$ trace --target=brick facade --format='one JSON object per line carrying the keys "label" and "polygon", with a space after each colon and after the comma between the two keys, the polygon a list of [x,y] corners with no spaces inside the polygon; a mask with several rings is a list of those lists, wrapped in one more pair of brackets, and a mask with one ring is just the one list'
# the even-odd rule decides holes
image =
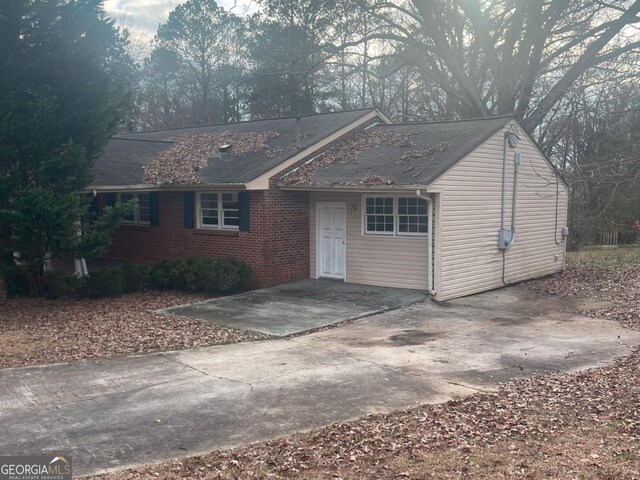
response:
{"label": "brick facade", "polygon": [[[107,253],[106,258],[142,263],[153,263],[165,258],[196,256],[219,258],[231,257],[247,262],[253,269],[253,287],[262,288],[309,277],[310,259],[309,193],[278,190],[277,183],[283,174],[294,169],[308,160],[308,156],[271,179],[268,190],[250,191],[250,232],[192,229],[184,228],[183,191],[161,192],[159,196],[159,226],[120,226],[114,233],[111,245]],[[314,156],[329,150],[338,143],[350,138],[382,119],[375,117],[313,153]],[[103,198],[98,203],[105,203]]]}
{"label": "brick facade", "polygon": [[309,277],[309,197],[307,192],[290,192],[278,190],[250,191],[250,232],[191,229],[184,227],[183,192],[159,192],[159,226],[121,226],[115,231],[106,258],[142,263],[152,263],[165,258],[195,256],[218,258],[232,257],[247,262],[253,269],[253,287],[261,288]]}

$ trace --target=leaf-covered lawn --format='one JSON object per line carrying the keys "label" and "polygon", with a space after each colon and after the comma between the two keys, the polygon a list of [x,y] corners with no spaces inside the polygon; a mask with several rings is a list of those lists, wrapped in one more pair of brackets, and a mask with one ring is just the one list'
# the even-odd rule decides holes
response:
{"label": "leaf-covered lawn", "polygon": [[159,314],[155,310],[202,300],[203,296],[192,294],[148,291],[106,299],[85,299],[63,298],[54,300],[25,298],[21,299],[0,299],[0,368],[36,365],[129,354],[136,354],[254,340],[267,337],[263,334],[210,324],[176,316]]}
{"label": "leaf-covered lawn", "polygon": [[640,246],[625,246],[621,247],[613,246],[602,246],[598,247],[593,247],[575,252],[570,252],[567,257],[567,265],[570,267],[591,267],[595,268],[616,267],[621,267],[625,268],[635,266],[640,267]]}
{"label": "leaf-covered lawn", "polygon": [[[507,383],[494,393],[478,393],[472,396],[438,405],[425,405],[385,415],[374,415],[258,444],[132,469],[109,475],[110,480],[164,478],[202,478],[215,479],[260,478],[342,479],[375,478],[389,479],[528,478],[579,479],[584,478],[629,479],[640,477],[640,349],[606,367],[571,374],[551,374]],[[591,266],[571,269],[560,275],[528,283],[527,288],[558,295],[602,298],[613,305],[605,310],[594,309],[584,312],[594,317],[618,320],[631,328],[640,328],[637,294],[633,290],[640,280],[640,267],[609,266],[606,270]]]}

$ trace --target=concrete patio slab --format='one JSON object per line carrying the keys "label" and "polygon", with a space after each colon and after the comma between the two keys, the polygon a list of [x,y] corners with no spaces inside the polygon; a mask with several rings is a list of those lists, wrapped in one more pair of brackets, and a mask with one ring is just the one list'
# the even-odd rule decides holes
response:
{"label": "concrete patio slab", "polygon": [[309,279],[292,282],[274,287],[163,310],[163,312],[220,324],[257,331],[275,336],[287,336],[394,309],[423,301],[428,297],[423,291],[351,284],[340,281],[324,279],[317,280]]}

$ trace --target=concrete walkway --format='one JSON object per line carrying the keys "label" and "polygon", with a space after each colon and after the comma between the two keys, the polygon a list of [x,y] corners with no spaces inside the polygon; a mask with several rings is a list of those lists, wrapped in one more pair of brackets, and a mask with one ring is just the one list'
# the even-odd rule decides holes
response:
{"label": "concrete walkway", "polygon": [[640,333],[624,330],[616,322],[591,319],[572,314],[566,300],[541,298],[519,288],[509,288],[447,303],[444,307],[427,302],[359,320],[351,325],[294,338],[89,362],[0,370],[0,451],[4,454],[31,454],[54,450],[73,455],[74,475],[84,474],[243,444],[377,412],[385,412],[425,402],[439,402],[495,387],[498,382],[547,370],[574,370],[600,365],[630,351],[630,346],[640,344]]}

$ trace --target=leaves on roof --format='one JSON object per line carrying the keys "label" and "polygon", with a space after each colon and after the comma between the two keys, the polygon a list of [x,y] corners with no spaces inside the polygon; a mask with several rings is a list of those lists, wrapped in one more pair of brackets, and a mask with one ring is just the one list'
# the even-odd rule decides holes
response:
{"label": "leaves on roof", "polygon": [[394,164],[402,164],[407,162],[411,160],[418,160],[435,153],[443,152],[448,150],[452,146],[447,142],[443,142],[430,146],[428,148],[420,150],[413,150],[406,153],[399,158],[393,161]]}
{"label": "leaves on roof", "polygon": [[[410,136],[397,133],[385,128],[378,128],[360,132],[347,140],[339,144],[287,174],[280,180],[282,185],[319,183],[312,180],[314,173],[320,168],[332,165],[341,165],[356,160],[361,153],[376,148],[386,146],[405,148],[415,146],[410,140]],[[426,148],[412,150],[404,154],[399,158],[391,161],[398,166],[412,160],[419,160],[435,153],[443,152],[449,149],[451,145],[445,141]],[[354,182],[343,182],[347,184],[364,185],[370,186],[379,185],[393,185],[394,181],[385,179],[378,175],[371,175]]]}
{"label": "leaves on roof", "polygon": [[375,176],[370,176],[362,179],[357,182],[358,185],[363,186],[372,186],[387,185],[391,185],[395,183],[395,182],[386,179],[378,175],[373,175]]}
{"label": "leaves on roof", "polygon": [[412,145],[408,136],[399,134],[386,129],[374,129],[366,131],[360,132],[353,137],[337,145],[316,158],[312,161],[302,165],[297,169],[288,174],[282,178],[281,183],[285,185],[305,183],[309,183],[313,175],[318,168],[331,165],[348,163],[356,159],[361,152],[385,145],[391,145],[401,147],[407,147]]}
{"label": "leaves on roof", "polygon": [[206,134],[199,134],[185,133],[174,138],[175,144],[170,148],[157,154],[153,161],[144,167],[144,178],[146,183],[159,184],[195,184],[203,183],[196,172],[206,167],[210,161],[215,161],[216,156],[220,154],[218,148],[223,145],[233,145],[225,155],[241,156],[248,153],[264,151],[267,156],[276,156],[282,151],[270,148],[267,141],[278,136],[278,132],[272,131],[254,132],[236,133],[226,132]]}

